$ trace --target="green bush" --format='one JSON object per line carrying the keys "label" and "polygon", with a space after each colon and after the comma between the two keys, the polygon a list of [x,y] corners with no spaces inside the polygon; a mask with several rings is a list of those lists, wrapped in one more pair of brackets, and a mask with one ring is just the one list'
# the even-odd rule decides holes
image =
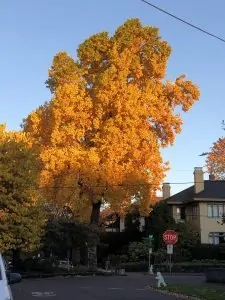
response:
{"label": "green bush", "polygon": [[125,269],[126,272],[147,272],[148,270],[148,266],[147,262],[127,262],[129,263],[125,263],[121,264],[121,268],[124,269]]}
{"label": "green bush", "polygon": [[132,242],[137,241],[141,241],[144,234],[143,232],[135,231],[136,232],[130,231],[126,231],[124,232],[108,232],[101,236],[100,240],[101,244],[105,244],[108,247],[103,250],[102,248],[99,252],[99,254],[98,261],[105,260],[109,255],[116,254],[120,255],[123,254],[128,254],[128,245]]}
{"label": "green bush", "polygon": [[[172,272],[183,273],[183,272],[192,273],[200,273],[205,272],[206,269],[211,268],[225,268],[225,262],[221,263],[220,261],[196,261],[192,262],[172,263]],[[147,272],[148,270],[148,262],[144,261],[145,262],[130,262],[122,264],[121,263],[121,268],[123,268],[128,272]],[[165,262],[160,264],[158,263],[154,264],[154,270],[157,271],[164,272],[168,272],[169,270],[169,266],[168,262]]]}
{"label": "green bush", "polygon": [[135,262],[142,260],[148,260],[149,250],[149,241],[147,238],[143,238],[141,242],[132,242],[129,244],[128,251],[129,260]]}
{"label": "green bush", "polygon": [[155,252],[154,251],[155,261],[156,264],[163,263],[166,261],[168,256],[167,253],[166,249],[161,249],[163,248],[159,249]]}
{"label": "green bush", "polygon": [[213,245],[203,244],[196,247],[194,247],[190,249],[190,251],[192,259],[200,260],[205,259],[209,259],[224,260],[225,256],[225,246],[223,245]]}
{"label": "green bush", "polygon": [[37,271],[43,273],[53,273],[56,268],[54,267],[53,262],[51,259],[42,259],[44,260],[37,261],[35,265],[33,266],[32,271]]}
{"label": "green bush", "polygon": [[44,259],[30,258],[26,258],[28,259],[21,260],[20,264],[18,265],[17,270],[13,270],[15,271],[24,272],[29,272],[48,273],[52,273],[57,269],[55,266],[55,260],[51,258]]}
{"label": "green bush", "polygon": [[120,255],[120,261],[121,263],[125,263],[128,262],[128,255],[124,254]]}

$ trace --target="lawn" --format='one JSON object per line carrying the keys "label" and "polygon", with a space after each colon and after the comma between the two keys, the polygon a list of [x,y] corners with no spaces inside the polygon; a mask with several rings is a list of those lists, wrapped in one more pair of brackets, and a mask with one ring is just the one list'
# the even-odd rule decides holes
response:
{"label": "lawn", "polygon": [[171,292],[185,295],[195,297],[206,300],[224,300],[225,298],[225,287],[217,286],[208,287],[206,286],[197,286],[179,285],[170,285],[165,288],[164,289]]}

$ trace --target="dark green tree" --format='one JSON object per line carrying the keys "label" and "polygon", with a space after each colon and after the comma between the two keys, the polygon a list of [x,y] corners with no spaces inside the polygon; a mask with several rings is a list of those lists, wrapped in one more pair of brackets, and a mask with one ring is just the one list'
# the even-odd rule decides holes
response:
{"label": "dark green tree", "polygon": [[88,242],[90,233],[88,226],[74,221],[66,221],[62,219],[50,219],[47,224],[45,230],[45,234],[42,241],[43,243],[43,250],[47,256],[52,255],[64,258],[69,254],[69,256],[72,256],[72,251],[79,248],[84,246],[85,242]]}
{"label": "dark green tree", "polygon": [[146,235],[153,235],[154,237],[154,247],[157,249],[163,245],[162,236],[164,231],[168,229],[175,229],[176,225],[175,221],[172,216],[170,208],[165,201],[161,201],[159,202],[153,206],[151,213],[150,212],[149,217],[146,218]]}

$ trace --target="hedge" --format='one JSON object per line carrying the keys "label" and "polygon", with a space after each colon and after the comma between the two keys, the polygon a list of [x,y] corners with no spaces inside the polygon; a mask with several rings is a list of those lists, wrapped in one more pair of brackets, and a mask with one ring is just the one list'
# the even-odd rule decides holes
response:
{"label": "hedge", "polygon": [[[200,262],[188,262],[176,263],[172,265],[172,270],[173,272],[182,273],[204,273],[207,269],[212,268],[225,268],[225,262],[218,262],[220,261],[214,262],[204,262],[198,261]],[[148,263],[146,262],[129,262],[127,263],[121,264],[121,268],[125,269],[126,272],[147,272],[148,270]],[[154,270],[157,271],[164,272],[168,272],[169,270],[169,265],[167,264],[155,264],[154,266]]]}

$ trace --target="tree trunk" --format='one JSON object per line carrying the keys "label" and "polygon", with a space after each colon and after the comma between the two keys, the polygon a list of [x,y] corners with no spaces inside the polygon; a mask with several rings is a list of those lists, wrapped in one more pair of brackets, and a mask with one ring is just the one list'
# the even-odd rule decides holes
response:
{"label": "tree trunk", "polygon": [[97,226],[99,225],[100,211],[101,206],[101,202],[100,201],[96,203],[94,203],[92,204],[92,208],[91,219],[90,223],[91,225],[95,225]]}
{"label": "tree trunk", "polygon": [[88,255],[89,267],[92,269],[97,269],[97,249],[98,239],[97,232],[99,224],[100,215],[101,201],[100,201],[96,203],[93,203],[92,206],[91,218],[90,222],[91,228],[93,231],[93,237],[92,241],[90,245],[88,245]]}
{"label": "tree trunk", "polygon": [[20,250],[18,249],[13,249],[12,254],[12,262],[13,268],[16,268],[14,269],[19,270],[21,266]]}

